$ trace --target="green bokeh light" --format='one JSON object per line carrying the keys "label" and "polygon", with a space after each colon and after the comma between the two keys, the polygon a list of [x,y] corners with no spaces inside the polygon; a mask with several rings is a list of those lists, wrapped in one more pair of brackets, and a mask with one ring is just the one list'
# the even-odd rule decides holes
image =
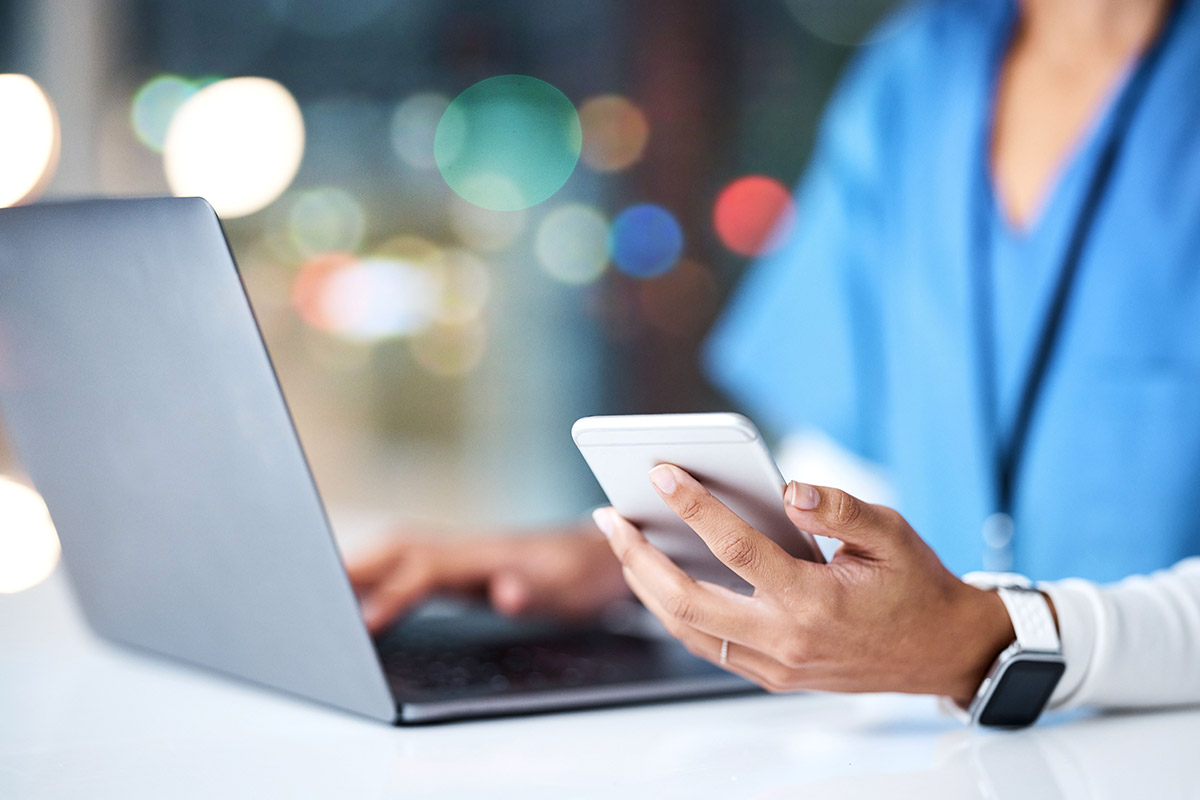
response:
{"label": "green bokeh light", "polygon": [[145,84],[134,95],[131,112],[131,121],[136,135],[148,148],[156,152],[162,152],[169,123],[180,106],[198,90],[196,82],[177,75],[159,75]]}
{"label": "green bokeh light", "polygon": [[483,80],[467,89],[450,104],[437,127],[434,144],[434,157],[444,179],[455,192],[469,202],[489,210],[508,211],[528,208],[550,197],[568,180],[578,160],[582,141],[581,125],[574,106],[562,92],[546,82],[528,76],[506,75]]}

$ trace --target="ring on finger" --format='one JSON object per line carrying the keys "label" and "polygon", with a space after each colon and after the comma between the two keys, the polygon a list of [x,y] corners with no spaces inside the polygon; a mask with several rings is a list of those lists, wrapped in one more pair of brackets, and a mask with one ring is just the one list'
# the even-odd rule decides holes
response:
{"label": "ring on finger", "polygon": [[729,640],[727,639],[722,639],[719,662],[721,666],[726,666],[728,662]]}

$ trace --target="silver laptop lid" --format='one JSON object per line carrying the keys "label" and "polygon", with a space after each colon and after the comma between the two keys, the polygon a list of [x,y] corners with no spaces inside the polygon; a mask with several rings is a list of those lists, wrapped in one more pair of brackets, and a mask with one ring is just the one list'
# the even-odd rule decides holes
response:
{"label": "silver laptop lid", "polygon": [[62,542],[65,565],[89,624],[106,637],[384,720],[394,720],[396,709],[331,536],[326,517],[217,217],[202,199],[89,200],[0,210],[0,409],[19,457],[48,504]]}

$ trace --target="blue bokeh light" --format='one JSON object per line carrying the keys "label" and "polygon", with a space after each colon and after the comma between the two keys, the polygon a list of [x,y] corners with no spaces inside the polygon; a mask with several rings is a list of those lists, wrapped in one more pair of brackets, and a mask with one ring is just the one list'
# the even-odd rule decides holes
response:
{"label": "blue bokeh light", "polygon": [[620,270],[634,277],[647,278],[663,274],[673,267],[682,253],[684,240],[682,229],[673,215],[662,207],[651,204],[642,204],[629,207],[620,213],[612,223],[610,243],[613,261]]}

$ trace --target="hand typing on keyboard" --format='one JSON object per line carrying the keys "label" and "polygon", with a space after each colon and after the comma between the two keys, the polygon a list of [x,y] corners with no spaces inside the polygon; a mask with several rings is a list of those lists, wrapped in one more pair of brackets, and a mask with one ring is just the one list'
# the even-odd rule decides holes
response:
{"label": "hand typing on keyboard", "polygon": [[510,616],[541,615],[574,621],[592,616],[617,599],[629,596],[618,565],[605,541],[590,523],[575,528],[543,535],[447,537],[435,537],[429,533],[398,535],[369,551],[347,558],[347,569],[369,629],[376,634],[430,594],[452,592],[486,597],[497,611]]}

